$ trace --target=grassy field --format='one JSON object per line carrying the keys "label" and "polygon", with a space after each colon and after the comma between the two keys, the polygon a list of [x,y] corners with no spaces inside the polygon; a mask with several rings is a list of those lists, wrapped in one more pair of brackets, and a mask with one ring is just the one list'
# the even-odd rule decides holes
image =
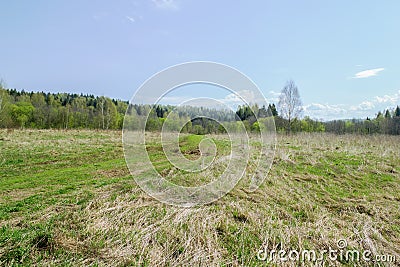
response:
{"label": "grassy field", "polygon": [[[324,266],[400,266],[400,136],[364,136],[317,134],[303,134],[291,136],[279,136],[275,160],[267,179],[257,191],[251,193],[240,185],[224,197],[209,205],[193,208],[181,208],[165,205],[151,198],[136,185],[127,168],[122,150],[121,131],[108,131],[0,130],[0,265],[11,266],[42,265],[65,266],[276,266],[257,259],[257,253],[261,248],[291,250],[336,248],[338,239],[345,239],[348,244],[347,249],[370,250],[373,255],[391,255],[396,257],[396,262],[382,263],[355,262],[342,260],[328,261]],[[172,169],[155,144],[150,144],[147,148],[158,171],[169,173]],[[181,149],[188,158],[196,158],[201,137],[190,136],[181,140]],[[279,266],[311,266],[310,262],[288,262],[279,263]],[[225,155],[228,144],[221,139],[217,145],[219,155]],[[139,161],[137,175],[143,175],[144,168]],[[179,181],[189,186],[191,181]],[[172,177],[178,182],[180,175]]]}

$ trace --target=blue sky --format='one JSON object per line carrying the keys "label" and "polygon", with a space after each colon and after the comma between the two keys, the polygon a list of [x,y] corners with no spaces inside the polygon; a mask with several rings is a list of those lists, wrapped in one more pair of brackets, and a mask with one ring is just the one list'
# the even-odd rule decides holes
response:
{"label": "blue sky", "polygon": [[374,116],[380,110],[400,104],[400,27],[400,1],[232,1],[157,0],[127,1],[44,1],[0,1],[0,30],[1,34],[0,51],[0,76],[8,87],[31,91],[87,93],[128,100],[142,83],[153,74],[169,66],[189,61],[214,61],[229,65],[243,72],[257,84],[267,98],[274,102],[287,79],[293,79],[299,88],[305,110],[304,114],[324,119]]}

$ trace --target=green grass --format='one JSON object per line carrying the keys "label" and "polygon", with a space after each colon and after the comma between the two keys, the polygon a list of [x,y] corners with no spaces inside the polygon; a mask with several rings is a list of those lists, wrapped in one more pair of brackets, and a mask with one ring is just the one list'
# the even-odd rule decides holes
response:
{"label": "green grass", "polygon": [[[209,205],[189,209],[169,206],[152,199],[136,185],[126,166],[123,154],[120,132],[108,131],[0,130],[0,265],[11,266],[89,266],[266,266],[256,256],[258,250],[266,246],[270,249],[325,249],[329,246],[334,248],[338,239],[345,238],[351,247],[363,251],[369,249],[375,254],[397,255],[397,263],[388,263],[382,266],[398,266],[400,257],[400,136],[339,136],[324,134],[309,134],[279,137],[274,163],[266,180],[257,191],[250,193],[242,182],[224,197]],[[174,182],[190,186],[207,182],[227,165],[223,162],[205,176],[195,173],[187,173],[174,169],[167,159],[155,137],[147,146],[150,158],[159,173]],[[198,135],[181,135],[179,142],[181,153],[190,160],[200,157],[199,145],[205,137]],[[228,156],[232,144],[223,136],[210,136],[217,147],[217,158]],[[368,263],[340,262],[328,262],[333,266],[368,266]],[[146,177],[142,162],[137,158],[138,175]]]}
{"label": "green grass", "polygon": [[[211,181],[213,177],[221,174],[225,166],[225,162],[222,162],[214,165],[216,166],[209,171],[213,173],[213,175],[202,173],[198,173],[196,174],[189,171],[182,171],[178,169],[170,162],[165,154],[160,142],[155,141],[146,145],[146,149],[149,155],[149,157],[154,167],[159,174],[171,182],[183,186],[199,186],[207,183]],[[189,135],[180,135],[178,142],[180,151],[184,157],[190,160],[198,160],[201,156],[200,146],[202,141],[206,141],[207,138],[203,135],[187,134]],[[211,137],[211,141],[216,145],[216,155],[214,162],[230,154],[231,141],[216,137]],[[204,157],[213,158],[212,154]]]}

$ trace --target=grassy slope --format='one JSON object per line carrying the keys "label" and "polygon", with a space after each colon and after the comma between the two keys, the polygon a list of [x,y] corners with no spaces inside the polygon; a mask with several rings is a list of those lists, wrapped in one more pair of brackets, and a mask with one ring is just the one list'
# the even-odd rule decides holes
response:
{"label": "grassy slope", "polygon": [[[34,264],[39,265],[182,265],[242,265],[253,266],[265,264],[257,260],[256,254],[260,247],[292,249],[325,249],[329,246],[335,248],[337,239],[345,238],[351,248],[368,249],[377,254],[391,254],[400,259],[400,137],[372,136],[297,135],[292,137],[280,136],[276,157],[269,176],[261,188],[253,193],[247,193],[245,188],[238,187],[217,202],[203,207],[188,209],[167,206],[150,198],[136,186],[126,167],[122,152],[120,132],[82,131],[9,131],[1,130],[0,138],[0,265]],[[182,151],[195,158],[196,153],[190,153],[199,141],[198,137],[181,141]],[[349,263],[331,262],[331,265],[354,265]],[[226,144],[221,143],[218,147],[224,151]],[[162,158],[157,161],[162,167]]]}

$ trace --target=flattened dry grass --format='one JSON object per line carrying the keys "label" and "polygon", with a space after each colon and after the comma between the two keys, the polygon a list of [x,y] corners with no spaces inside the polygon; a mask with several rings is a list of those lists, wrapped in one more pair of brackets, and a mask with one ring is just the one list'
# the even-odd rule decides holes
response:
{"label": "flattened dry grass", "polygon": [[[400,136],[365,136],[317,134],[302,134],[291,136],[279,136],[276,155],[270,174],[259,190],[251,193],[243,186],[239,186],[223,198],[209,205],[190,209],[174,207],[159,203],[138,188],[129,174],[123,157],[120,132],[86,131],[0,131],[2,164],[0,168],[0,265],[143,266],[262,266],[267,263],[257,260],[257,251],[265,246],[269,249],[318,249],[336,248],[337,239],[345,238],[350,249],[370,250],[376,255],[396,255],[397,263],[387,263],[381,266],[399,266],[400,257]],[[328,261],[329,266],[373,266],[373,263]],[[303,263],[289,262],[279,264],[285,266],[297,266]],[[136,175],[141,175],[141,161]]]}

